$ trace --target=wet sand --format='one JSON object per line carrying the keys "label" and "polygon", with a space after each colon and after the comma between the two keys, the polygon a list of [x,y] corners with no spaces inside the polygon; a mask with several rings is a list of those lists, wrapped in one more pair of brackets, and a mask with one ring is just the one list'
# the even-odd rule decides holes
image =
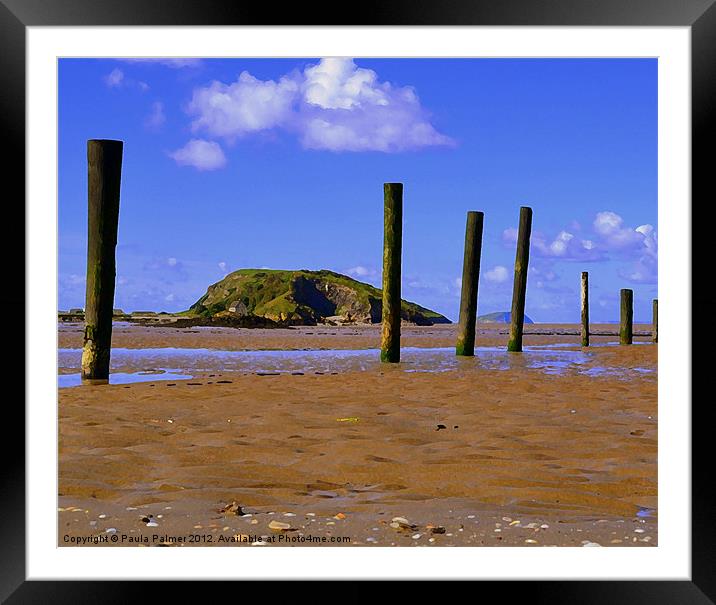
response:
{"label": "wet sand", "polygon": [[[653,546],[657,544],[657,346],[591,347],[585,367],[553,373],[518,365],[505,371],[476,366],[439,372],[407,372],[401,365],[332,374],[270,374],[212,371],[181,380],[67,388],[59,390],[59,545],[72,545],[68,540],[101,539],[100,545],[341,546],[345,543],[312,540],[350,538],[350,545],[495,546]],[[187,330],[117,326],[113,345],[128,348],[172,347],[241,349],[374,348],[380,343],[375,327],[303,328],[296,330]],[[441,347],[454,344],[454,326],[404,329],[403,346]],[[526,336],[525,345],[565,344],[580,351],[575,336]],[[479,345],[505,345],[504,326],[495,326],[480,335]],[[60,326],[59,347],[79,348],[82,339],[71,326]],[[235,501],[243,513],[218,512]],[[593,337],[593,343],[615,342],[615,336]],[[599,372],[603,367],[624,368],[625,374]],[[613,324],[593,329],[616,330]],[[527,328],[544,331],[543,324]]]}
{"label": "wet sand", "polygon": [[[145,327],[137,324],[121,323],[113,328],[113,348],[207,348],[231,351],[244,350],[310,350],[333,349],[361,349],[378,348],[380,344],[380,325],[357,325],[337,327],[325,326],[297,327],[289,329],[241,329],[208,327],[192,328],[176,328],[161,326]],[[404,325],[401,329],[401,347],[453,347],[455,343],[456,325],[421,327]],[[524,344],[528,346],[555,343],[579,343],[579,326],[571,324],[533,324],[525,326]],[[483,346],[502,345],[506,343],[509,326],[501,324],[481,324],[478,329],[478,345]],[[83,323],[68,323],[60,325],[58,344],[59,348],[81,348],[83,343]],[[591,337],[593,344],[617,341],[618,324],[592,324],[591,329],[596,334]],[[634,324],[635,341],[649,341],[650,326]],[[599,336],[601,332],[611,333],[609,336]],[[560,332],[572,332],[561,336]]]}

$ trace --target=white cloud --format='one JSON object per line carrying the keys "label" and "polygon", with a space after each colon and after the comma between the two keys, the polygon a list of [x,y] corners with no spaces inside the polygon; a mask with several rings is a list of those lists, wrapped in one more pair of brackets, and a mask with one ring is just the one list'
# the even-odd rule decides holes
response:
{"label": "white cloud", "polygon": [[152,63],[162,65],[176,69],[197,67],[201,65],[202,63],[201,59],[195,58],[123,58],[119,61],[130,63]]}
{"label": "white cloud", "polygon": [[269,129],[282,125],[287,121],[291,112],[291,106],[298,89],[297,83],[287,77],[281,78],[279,82],[259,80],[244,70],[239,76],[237,81],[229,85],[216,81],[212,82],[208,87],[195,89],[192,99],[187,108],[188,114],[197,116],[191,125],[194,132],[203,130],[214,136],[231,139],[252,132]]}
{"label": "white cloud", "polygon": [[549,249],[555,256],[559,256],[564,254],[567,250],[567,246],[570,240],[572,240],[574,235],[565,231],[561,231],[558,235],[556,239],[550,244]]}
{"label": "white cloud", "polygon": [[653,226],[649,224],[644,224],[635,228],[624,227],[622,217],[613,212],[599,212],[595,218],[594,227],[601,237],[600,245],[606,250],[619,257],[634,261],[630,270],[622,270],[618,273],[622,278],[635,283],[656,283],[658,271],[658,249],[657,234]]}
{"label": "white cloud", "polygon": [[137,88],[142,92],[145,92],[150,89],[149,85],[145,82],[135,80],[126,76],[123,70],[115,67],[110,73],[103,77],[105,84],[110,88],[124,88],[128,89]]}
{"label": "white cloud", "polygon": [[145,126],[150,129],[155,130],[159,129],[165,122],[166,120],[163,103],[159,101],[152,103],[152,108],[151,112],[145,121]]}
{"label": "white cloud", "polygon": [[628,281],[636,283],[653,284],[657,283],[658,272],[657,259],[650,255],[644,255],[634,262],[631,270],[623,270],[619,272],[620,276]]}
{"label": "white cloud", "polygon": [[359,277],[369,277],[377,275],[377,270],[358,265],[344,271],[348,275]]}
{"label": "white cloud", "polygon": [[167,264],[170,266],[176,266],[178,262],[178,260],[174,257],[169,257],[167,260]]}
{"label": "white cloud", "polygon": [[104,77],[104,81],[109,88],[117,88],[123,85],[124,78],[124,74],[122,70],[115,68],[114,70]]}
{"label": "white cloud", "polygon": [[374,71],[358,67],[351,58],[326,58],[315,64],[283,76],[278,80],[259,80],[244,70],[234,83],[212,82],[209,86],[196,89],[186,111],[194,117],[191,129],[232,141],[238,137],[261,131],[280,129],[296,135],[304,148],[335,151],[371,151],[394,152],[431,146],[454,145],[453,140],[435,130],[412,87],[397,87],[388,82],[381,82]]}
{"label": "white cloud", "polygon": [[221,271],[225,273],[227,269],[227,263],[223,261],[222,261],[218,263],[218,267],[222,270]]}
{"label": "white cloud", "polygon": [[531,246],[536,257],[566,260],[592,261],[601,259],[603,255],[601,251],[596,249],[592,241],[590,240],[578,238],[573,234],[563,229],[551,240],[542,233],[538,231],[533,233],[531,239]]}
{"label": "white cloud", "polygon": [[[551,261],[580,261],[584,262],[616,260],[631,261],[634,265],[628,270],[621,269],[618,274],[623,278],[636,283],[656,283],[658,250],[657,233],[651,224],[642,224],[635,228],[625,226],[623,218],[617,213],[610,211],[597,212],[592,224],[592,237],[582,239],[563,229],[553,238],[549,238],[538,231],[533,233],[531,239],[531,250],[534,257]],[[511,247],[517,240],[517,228],[508,228],[503,231],[503,241]]]}
{"label": "white cloud", "polygon": [[517,242],[518,234],[518,230],[515,228],[508,228],[503,231],[503,241],[508,244],[515,243]]}
{"label": "white cloud", "polygon": [[623,219],[615,213],[610,211],[598,212],[593,223],[595,232],[604,236],[608,236],[620,229]]}
{"label": "white cloud", "polygon": [[323,58],[319,64],[307,67],[304,71],[305,80],[302,86],[304,96],[306,103],[326,109],[351,109],[365,103],[385,106],[389,104],[388,96],[390,89],[390,83],[377,83],[377,75],[374,71],[356,67],[353,61],[341,58]]}
{"label": "white cloud", "polygon": [[499,283],[505,282],[509,277],[509,272],[507,268],[501,265],[497,265],[490,270],[485,273],[485,276],[487,280],[492,282]]}
{"label": "white cloud", "polygon": [[216,142],[199,139],[192,139],[183,147],[169,154],[179,165],[183,165],[192,166],[201,171],[215,170],[226,165],[226,158],[221,148]]}

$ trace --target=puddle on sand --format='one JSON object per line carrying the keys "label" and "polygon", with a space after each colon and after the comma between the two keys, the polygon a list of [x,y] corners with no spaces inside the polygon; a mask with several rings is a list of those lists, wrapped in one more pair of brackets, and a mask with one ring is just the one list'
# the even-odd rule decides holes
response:
{"label": "puddle on sand", "polygon": [[[457,357],[453,347],[429,348],[407,347],[401,349],[401,364],[381,364],[378,349],[346,350],[287,350],[229,351],[209,349],[166,348],[138,349],[112,348],[111,371],[130,371],[134,368],[182,368],[171,372],[182,371],[193,374],[219,371],[253,373],[338,373],[369,370],[419,372],[443,372],[455,370],[506,370],[521,369],[538,370],[546,374],[582,373],[598,375],[607,370],[626,376],[631,370],[624,368],[584,368],[593,357],[590,353],[580,349],[574,350],[534,346],[525,348],[522,354],[510,353],[499,347],[477,347],[474,357]],[[81,349],[58,349],[59,368],[80,370]],[[154,376],[146,379],[158,379]]]}
{"label": "puddle on sand", "polygon": [[633,376],[634,374],[641,375],[652,374],[656,372],[656,369],[638,367],[634,368],[604,367],[600,366],[582,370],[580,373],[588,376],[609,376],[624,377]]}
{"label": "puddle on sand", "polygon": [[[182,373],[178,369],[167,370],[161,369],[159,370],[144,371],[132,373],[122,372],[110,373],[109,384],[115,385],[157,381],[180,380],[192,379],[192,376]],[[81,378],[81,373],[58,374],[58,388],[64,388],[80,386],[84,384],[93,384],[92,380],[84,383]],[[102,381],[95,381],[94,384],[103,384]]]}

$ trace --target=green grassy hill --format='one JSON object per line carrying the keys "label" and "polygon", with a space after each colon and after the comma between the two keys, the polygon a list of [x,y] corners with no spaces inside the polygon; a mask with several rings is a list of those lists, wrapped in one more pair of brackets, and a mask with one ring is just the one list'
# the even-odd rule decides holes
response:
{"label": "green grassy hill", "polygon": [[[313,271],[303,270],[294,271],[259,269],[242,269],[233,272],[209,287],[206,293],[183,314],[207,317],[238,315],[253,315],[295,325],[313,325],[331,318],[337,322],[380,323],[382,310],[382,291],[370,285],[328,270]],[[430,325],[438,323],[451,323],[445,316],[403,299],[401,313],[403,320],[420,325]]]}

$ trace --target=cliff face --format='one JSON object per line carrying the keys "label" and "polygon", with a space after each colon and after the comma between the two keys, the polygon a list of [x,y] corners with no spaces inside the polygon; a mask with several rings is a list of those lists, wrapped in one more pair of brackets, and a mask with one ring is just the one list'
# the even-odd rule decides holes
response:
{"label": "cliff face", "polygon": [[[312,325],[325,322],[340,323],[350,322],[367,323],[380,323],[382,310],[382,290],[343,275],[326,270],[316,271],[301,270],[297,271],[242,269],[227,275],[224,279],[209,287],[206,294],[190,307],[187,314],[208,317],[242,316],[251,315],[295,325]],[[436,312],[403,300],[401,315],[403,320],[420,325],[430,325],[438,323],[451,323],[448,319]]]}

